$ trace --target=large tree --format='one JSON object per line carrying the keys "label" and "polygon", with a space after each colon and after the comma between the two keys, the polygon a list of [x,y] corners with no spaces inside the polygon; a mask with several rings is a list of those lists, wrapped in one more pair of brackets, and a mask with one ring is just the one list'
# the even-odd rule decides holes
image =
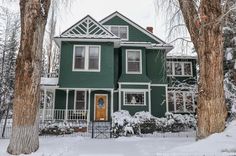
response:
{"label": "large tree", "polygon": [[195,0],[178,0],[180,8],[182,12],[183,17],[188,30],[195,49],[198,55],[198,60],[200,73],[198,87],[198,101],[197,118],[198,116],[197,124],[198,128],[197,131],[197,135],[198,139],[205,138],[211,134],[223,131],[225,127],[225,121],[227,113],[225,102],[223,82],[223,59],[224,55],[223,50],[223,46],[222,31],[221,22],[223,15],[221,3],[221,0],[200,0],[199,3],[200,3],[198,8]]}
{"label": "large tree", "polygon": [[16,71],[15,88],[13,104],[13,123],[12,134],[9,145],[7,151],[11,154],[27,154],[36,151],[39,147],[38,129],[39,113],[40,82],[40,76],[42,52],[42,47],[45,27],[47,20],[48,12],[50,4],[50,0],[20,0],[21,26],[21,33],[20,46],[16,64]]}

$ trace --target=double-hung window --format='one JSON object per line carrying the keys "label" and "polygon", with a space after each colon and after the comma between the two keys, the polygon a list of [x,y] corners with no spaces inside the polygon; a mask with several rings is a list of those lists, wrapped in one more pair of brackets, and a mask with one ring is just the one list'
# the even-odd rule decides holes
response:
{"label": "double-hung window", "polygon": [[77,110],[85,110],[86,108],[86,92],[84,91],[75,91],[75,102],[74,109]]}
{"label": "double-hung window", "polygon": [[142,72],[142,55],[141,50],[134,50],[128,49],[130,50],[126,50],[126,73],[129,74],[141,74]]}
{"label": "double-hung window", "polygon": [[167,76],[192,76],[192,63],[190,62],[181,62],[167,61]]}
{"label": "double-hung window", "polygon": [[124,40],[128,40],[128,26],[116,25],[105,25],[105,27],[115,35],[119,37]]}
{"label": "double-hung window", "polygon": [[76,45],[74,46],[73,61],[73,71],[100,71],[100,52],[101,54],[100,46],[96,45]]}
{"label": "double-hung window", "polygon": [[126,92],[125,90],[124,95],[124,105],[134,105],[132,106],[139,105],[146,105],[145,102],[145,92]]}

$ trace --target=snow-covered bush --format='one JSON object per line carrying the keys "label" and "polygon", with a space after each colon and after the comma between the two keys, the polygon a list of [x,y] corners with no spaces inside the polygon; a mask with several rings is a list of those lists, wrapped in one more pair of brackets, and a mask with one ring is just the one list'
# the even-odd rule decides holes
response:
{"label": "snow-covered bush", "polygon": [[137,112],[135,115],[131,116],[128,111],[123,110],[118,112],[113,113],[112,118],[112,127],[113,135],[117,137],[119,136],[136,135],[149,133],[158,132],[177,132],[184,131],[191,128],[195,128],[196,126],[196,120],[194,116],[195,115],[188,114],[182,115],[180,114],[166,113],[164,118],[158,118],[153,116],[148,112]]}
{"label": "snow-covered bush", "polygon": [[74,130],[67,122],[63,122],[53,123],[50,122],[46,123],[40,127],[39,131],[40,135],[58,135],[71,134],[75,131]]}

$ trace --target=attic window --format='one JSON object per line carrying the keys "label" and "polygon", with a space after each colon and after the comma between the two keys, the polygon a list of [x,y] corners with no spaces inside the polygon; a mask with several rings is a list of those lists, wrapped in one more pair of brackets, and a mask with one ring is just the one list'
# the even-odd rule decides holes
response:
{"label": "attic window", "polygon": [[106,25],[105,27],[115,35],[119,37],[124,40],[128,40],[128,26],[113,25]]}

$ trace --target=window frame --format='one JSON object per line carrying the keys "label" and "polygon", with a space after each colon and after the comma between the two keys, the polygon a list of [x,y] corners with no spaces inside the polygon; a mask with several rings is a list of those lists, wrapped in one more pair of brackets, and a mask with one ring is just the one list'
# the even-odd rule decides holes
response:
{"label": "window frame", "polygon": [[[146,91],[123,91],[123,105],[126,106],[146,106],[147,105],[146,102]],[[126,95],[129,94],[143,94],[144,102],[143,104],[134,104],[126,103]]]}
{"label": "window frame", "polygon": [[[76,110],[88,110],[86,109],[87,103],[87,91],[86,90],[74,90],[74,112],[76,112]],[[77,96],[77,92],[79,91],[80,92],[84,92],[84,97],[85,95],[84,100],[84,109],[76,109]]]}
{"label": "window frame", "polygon": [[[73,54],[72,67],[72,71],[79,72],[100,72],[101,66],[101,45],[74,45],[73,50]],[[84,69],[81,69],[75,68],[75,51],[76,47],[84,47],[85,49],[84,64]],[[89,48],[91,47],[98,47],[98,57],[99,55],[98,62],[98,69],[89,69],[89,51],[90,53]]]}
{"label": "window frame", "polygon": [[[169,62],[171,65],[172,74],[171,75],[167,73],[167,76],[182,77],[192,77],[193,75],[192,62],[190,61],[167,61],[166,65],[166,67]],[[190,67],[191,71],[191,74],[189,75],[185,75],[184,72],[184,64],[190,64],[191,68]],[[181,75],[176,75],[175,72],[175,63],[180,63],[181,65]],[[167,67],[166,68],[167,70]]]}
{"label": "window frame", "polygon": [[128,41],[129,39],[129,26],[127,25],[105,25],[103,26],[111,32],[111,27],[118,27],[118,33],[119,35],[116,37],[120,37],[120,31],[120,27],[122,27],[126,28],[127,32],[127,38],[120,38],[121,40]]}
{"label": "window frame", "polygon": [[[140,49],[126,49],[126,53],[125,51],[126,55],[125,54],[126,59],[126,65],[125,63],[126,69],[126,74],[142,74],[142,50]],[[130,71],[132,72],[128,71],[128,52],[130,51],[138,51],[139,52],[140,60],[139,64],[140,68],[138,72],[135,71],[135,72]]]}
{"label": "window frame", "polygon": [[[168,112],[181,113],[195,113],[196,108],[195,101],[195,93],[193,91],[187,90],[189,91],[174,90],[169,90],[167,91],[168,99],[167,97],[168,101],[167,100],[168,108]],[[182,96],[183,100],[183,105],[184,109],[183,111],[179,111],[177,110],[176,99],[176,94],[178,93],[182,93],[183,97]],[[193,109],[192,111],[188,111],[186,105],[186,100],[187,94],[185,93],[191,93],[192,95],[192,105]],[[174,110],[172,111],[169,110],[169,93],[172,93],[174,98],[173,105],[174,103]]]}

